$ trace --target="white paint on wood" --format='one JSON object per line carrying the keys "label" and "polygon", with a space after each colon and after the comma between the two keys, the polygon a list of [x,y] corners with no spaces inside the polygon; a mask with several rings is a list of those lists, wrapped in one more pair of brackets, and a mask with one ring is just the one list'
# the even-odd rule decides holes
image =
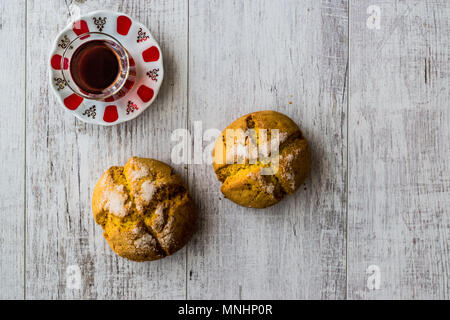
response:
{"label": "white paint on wood", "polygon": [[[351,1],[350,30],[349,182],[348,297],[354,299],[449,299],[450,189],[450,118],[449,100],[450,96],[450,7],[447,1]],[[381,22],[379,30],[366,28],[367,8],[371,4],[381,7]],[[380,272],[380,290],[370,290],[366,285],[366,269],[371,265],[378,265]]]}
{"label": "white paint on wood", "polygon": [[[101,227],[95,224],[91,209],[91,196],[94,185],[103,172],[111,165],[124,165],[127,159],[133,155],[156,158],[170,163],[170,136],[172,128],[186,127],[187,21],[187,8],[182,1],[126,1],[123,6],[111,1],[87,1],[78,4],[82,13],[96,9],[111,9],[125,12],[148,26],[157,40],[161,44],[166,71],[164,82],[156,102],[135,120],[112,127],[95,126],[82,123],[60,107],[49,87],[47,72],[48,51],[53,38],[66,24],[67,13],[64,1],[40,0],[28,2],[28,32],[34,35],[27,38],[29,63],[34,67],[27,70],[27,97],[30,102],[27,107],[27,158],[27,255],[26,259],[27,281],[27,298],[71,298],[160,299],[185,297],[185,249],[160,261],[148,263],[134,263],[116,256],[110,249],[102,234]],[[66,287],[69,266],[79,266],[81,274],[81,290]],[[176,167],[177,172],[183,174],[183,167]]]}
{"label": "white paint on wood", "polygon": [[[176,0],[84,1],[21,0],[0,2],[0,41],[9,44],[0,51],[2,121],[0,132],[3,177],[0,183],[2,210],[0,229],[0,298],[100,298],[123,299],[146,298],[274,298],[374,299],[385,298],[449,298],[450,131],[450,56],[450,7],[446,1],[350,1],[350,22],[347,1],[237,1]],[[116,257],[109,248],[93,218],[90,204],[93,185],[107,167],[124,163],[132,155],[151,157],[170,163],[172,130],[187,127],[193,132],[194,121],[203,121],[203,129],[222,128],[244,113],[271,108],[287,114],[299,124],[311,145],[314,166],[311,175],[298,192],[274,207],[262,211],[242,208],[223,198],[210,165],[172,165],[186,178],[199,210],[198,230],[185,249],[161,261],[139,264]],[[80,14],[99,9],[120,10],[148,25],[163,51],[166,73],[157,101],[136,120],[109,128],[83,124],[60,107],[49,89],[47,63],[50,44],[69,18],[67,5],[79,6]],[[368,27],[369,6],[380,8],[377,27]]]}
{"label": "white paint on wood", "polygon": [[253,111],[271,109],[285,113],[299,124],[310,143],[313,155],[313,167],[311,175],[294,196],[288,197],[274,207],[262,210],[243,208],[224,198],[219,189],[220,185],[210,165],[192,165],[189,170],[191,187],[194,191],[200,211],[199,229],[189,247],[188,262],[188,299],[273,299],[316,298],[341,299],[345,297],[346,162],[345,125],[346,102],[345,83],[347,56],[347,2],[289,1],[206,1],[190,1],[189,42],[189,125],[198,120],[203,122],[203,129],[217,128],[221,130],[238,117]]}
{"label": "white paint on wood", "polygon": [[25,143],[24,139],[25,113],[25,22],[25,1],[0,1],[0,41],[1,45],[0,56],[0,86],[1,90],[0,101],[1,108],[0,137],[0,170],[2,174],[0,181],[0,201],[1,207],[0,220],[0,299],[19,299],[24,297],[24,274],[23,270],[24,244],[24,199]]}

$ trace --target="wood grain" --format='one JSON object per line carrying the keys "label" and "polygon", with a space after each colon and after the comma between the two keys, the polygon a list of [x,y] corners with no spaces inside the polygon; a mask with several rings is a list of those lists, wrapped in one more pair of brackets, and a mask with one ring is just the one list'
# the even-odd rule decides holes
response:
{"label": "wood grain", "polygon": [[190,1],[189,14],[189,124],[192,133],[194,121],[202,121],[204,130],[211,128],[223,129],[236,118],[253,111],[269,109],[285,113],[300,125],[311,145],[314,165],[311,175],[297,193],[271,208],[262,210],[243,208],[224,198],[219,190],[220,186],[210,165],[191,165],[189,171],[190,182],[200,209],[199,230],[189,248],[188,261],[188,299],[280,299],[307,298],[340,299],[345,298],[346,282],[345,274],[346,204],[346,101],[345,82],[347,55],[347,1],[283,1],[281,6],[277,1],[206,1]]}
{"label": "wood grain", "polygon": [[[449,107],[450,89],[450,7],[448,1],[351,1],[350,24],[350,57],[349,156],[349,245],[348,253],[349,299],[449,299],[449,261],[450,225],[449,218],[450,196],[450,111]],[[368,290],[366,283],[366,270],[369,265],[378,265],[381,272],[381,285],[379,290]],[[369,5],[377,5],[381,10],[380,30],[366,28],[366,21],[369,16],[366,11]]]}
{"label": "wood grain", "polygon": [[0,101],[2,113],[2,120],[0,124],[0,152],[1,156],[0,167],[2,174],[0,181],[0,202],[1,206],[0,241],[0,299],[19,299],[24,297],[24,275],[23,271],[24,257],[24,195],[25,147],[24,133],[25,119],[25,31],[25,1],[0,1],[0,42],[2,46],[0,53],[0,86],[1,90]]}
{"label": "wood grain", "polygon": [[[28,30],[27,53],[31,66],[27,73],[27,97],[30,102],[27,107],[27,163],[27,255],[26,259],[27,283],[27,297],[32,299],[45,298],[154,299],[185,298],[185,250],[168,258],[150,263],[134,263],[118,257],[110,249],[103,237],[101,228],[95,224],[91,210],[91,194],[96,181],[110,165],[123,165],[131,155],[153,157],[170,163],[170,136],[172,128],[186,127],[187,21],[187,8],[184,1],[88,1],[78,2],[81,13],[98,9],[108,9],[122,11],[146,24],[162,47],[165,69],[165,79],[156,102],[138,118],[132,121],[112,127],[103,127],[84,124],[60,107],[50,89],[47,79],[48,65],[41,61],[47,61],[51,42],[67,22],[67,8],[64,1],[28,1]],[[81,290],[67,288],[66,270],[70,265],[78,265],[81,270]],[[177,166],[176,171],[183,174],[183,169]]]}
{"label": "wood grain", "polygon": [[[0,40],[4,45],[0,51],[2,121],[0,125],[1,180],[0,267],[0,298],[15,299],[278,299],[449,299],[450,191],[450,21],[450,4],[444,0],[425,1],[337,0],[308,1],[109,0],[21,0],[0,2]],[[108,128],[84,124],[60,107],[49,88],[47,60],[52,41],[69,20],[69,6],[73,14],[102,9],[122,11],[146,24],[162,48],[166,75],[157,101],[136,120]],[[313,172],[299,191],[272,208],[261,210],[242,208],[224,198],[210,164],[171,164],[171,135],[174,129],[188,128],[193,135],[195,121],[201,121],[204,130],[211,128],[223,129],[233,120],[249,112],[268,109],[284,112],[300,125],[313,151]],[[132,155],[157,158],[174,166],[187,182],[199,209],[198,231],[185,249],[160,261],[138,264],[119,258],[110,250],[91,214],[91,192],[99,176],[111,165],[122,165]],[[381,273],[380,290],[368,290],[366,269],[371,265],[379,266]],[[75,264],[81,271],[81,289],[67,287],[68,269]],[[368,6],[380,7],[380,29],[367,28]]]}

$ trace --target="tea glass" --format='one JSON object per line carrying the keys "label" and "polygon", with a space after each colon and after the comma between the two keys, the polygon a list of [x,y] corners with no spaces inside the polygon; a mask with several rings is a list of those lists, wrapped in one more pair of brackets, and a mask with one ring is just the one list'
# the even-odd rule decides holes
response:
{"label": "tea glass", "polygon": [[[113,101],[125,95],[133,86],[136,80],[136,68],[133,60],[128,52],[118,40],[111,36],[100,32],[88,32],[80,35],[68,44],[63,54],[61,61],[61,70],[63,79],[65,80],[68,86],[73,92],[82,97],[88,99],[104,101]],[[71,66],[72,56],[81,45],[94,40],[100,40],[113,51],[114,51],[119,60],[119,73],[114,82],[100,93],[96,93],[88,92],[79,87],[73,78],[71,72]]]}

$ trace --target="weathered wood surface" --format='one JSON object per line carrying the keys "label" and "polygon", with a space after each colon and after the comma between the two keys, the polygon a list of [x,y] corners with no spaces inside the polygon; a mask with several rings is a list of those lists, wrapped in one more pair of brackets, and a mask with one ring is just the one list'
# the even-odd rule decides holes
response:
{"label": "weathered wood surface", "polygon": [[346,113],[345,75],[347,59],[347,2],[321,3],[317,1],[283,1],[282,5],[274,1],[189,1],[189,125],[193,133],[193,121],[202,121],[204,129],[215,128],[222,130],[235,119],[252,111],[272,109],[285,113],[300,125],[311,146],[314,166],[311,175],[295,196],[288,197],[276,206],[263,210],[243,208],[222,197],[220,186],[210,165],[192,165],[189,170],[191,188],[194,192],[201,212],[199,230],[188,249],[188,298],[196,299],[209,298],[245,299],[254,298],[314,298],[341,299],[345,297],[346,165],[345,123]]}
{"label": "weathered wood surface", "polygon": [[25,1],[0,1],[0,41],[1,45],[0,56],[0,85],[1,91],[0,100],[2,120],[0,124],[0,170],[2,174],[0,181],[0,201],[1,207],[0,220],[0,299],[18,299],[24,297],[24,197],[25,145],[24,135],[25,121],[25,34],[26,30],[25,11]]}
{"label": "weathered wood surface", "polygon": [[[0,3],[0,41],[9,44],[0,50],[1,105],[5,121],[0,124],[2,180],[0,239],[0,298],[74,298],[125,299],[280,298],[367,299],[390,298],[449,298],[449,274],[450,113],[449,106],[450,90],[450,5],[445,1],[295,1],[117,0],[36,0],[6,1]],[[92,216],[90,203],[92,188],[103,171],[111,165],[122,164],[132,155],[154,157],[171,164],[171,135],[174,129],[187,128],[193,133],[195,121],[201,121],[204,129],[222,129],[232,120],[253,110],[275,109],[287,114],[300,125],[311,144],[314,166],[310,177],[298,192],[272,208],[263,211],[244,209],[223,198],[211,167],[205,164],[173,165],[186,180],[199,208],[198,231],[183,251],[160,261],[138,264],[121,259],[111,252]],[[81,13],[101,9],[120,10],[147,24],[164,51],[165,80],[155,104],[133,121],[109,128],[83,124],[60,107],[49,88],[47,62],[52,40],[68,21],[68,5],[76,5]],[[376,264],[381,270],[380,290],[368,290],[366,269]],[[371,29],[366,25],[371,4],[381,7],[380,29]],[[80,267],[81,281],[79,290],[66,283],[71,265]]]}
{"label": "weathered wood surface", "polygon": [[[348,294],[351,299],[431,299],[449,299],[450,187],[450,24],[450,3],[446,1],[352,1],[350,15],[349,152],[349,191]],[[366,284],[366,269],[371,265],[377,265],[380,269],[381,281],[379,290],[368,290]],[[368,15],[366,11],[371,4],[381,8],[380,29],[370,29],[365,25]]]}
{"label": "weathered wood surface", "polygon": [[[186,127],[187,31],[187,7],[183,1],[128,1],[121,5],[112,4],[108,2],[88,1],[80,3],[81,13],[94,9],[105,8],[126,12],[147,25],[161,46],[166,70],[164,84],[156,101],[146,112],[133,121],[111,127],[104,127],[84,124],[60,107],[49,87],[46,63],[53,38],[67,23],[67,10],[64,1],[28,1],[28,33],[34,37],[28,37],[27,46],[30,67],[27,73],[27,164],[27,253],[26,258],[27,298],[107,298],[128,299],[141,298],[148,299],[185,298],[185,250],[158,262],[140,264],[127,261],[114,255],[103,238],[101,229],[93,220],[91,208],[91,194],[96,181],[108,166],[124,164],[131,155],[154,157],[170,163],[170,137],[172,128]],[[81,290],[66,288],[66,270],[70,265],[78,265],[81,270]],[[176,169],[182,174],[183,167]]]}

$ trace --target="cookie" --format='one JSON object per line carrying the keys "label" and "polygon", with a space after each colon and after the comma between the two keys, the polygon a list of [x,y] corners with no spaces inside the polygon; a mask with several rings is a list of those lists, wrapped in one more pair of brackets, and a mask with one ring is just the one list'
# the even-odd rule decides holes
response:
{"label": "cookie", "polygon": [[[225,129],[216,141],[213,152],[213,167],[218,179],[222,183],[221,190],[226,198],[242,206],[256,208],[266,208],[279,202],[288,194],[293,194],[305,180],[310,172],[311,164],[311,155],[307,142],[298,126],[286,115],[273,111],[262,111],[246,115],[236,120]],[[276,155],[276,149],[272,149],[271,142],[276,136],[278,132],[278,157]],[[235,133],[231,137],[227,132]],[[253,153],[257,151],[256,160]],[[227,141],[229,146],[227,150]]]}
{"label": "cookie", "polygon": [[149,261],[159,259],[172,254],[183,247],[187,242],[193,233],[196,217],[195,206],[180,176],[174,173],[172,168],[165,163],[152,159],[131,157],[124,167],[115,166],[108,169],[97,182],[93,192],[92,207],[95,220],[104,230],[103,234],[113,251],[122,257],[135,261]]}

